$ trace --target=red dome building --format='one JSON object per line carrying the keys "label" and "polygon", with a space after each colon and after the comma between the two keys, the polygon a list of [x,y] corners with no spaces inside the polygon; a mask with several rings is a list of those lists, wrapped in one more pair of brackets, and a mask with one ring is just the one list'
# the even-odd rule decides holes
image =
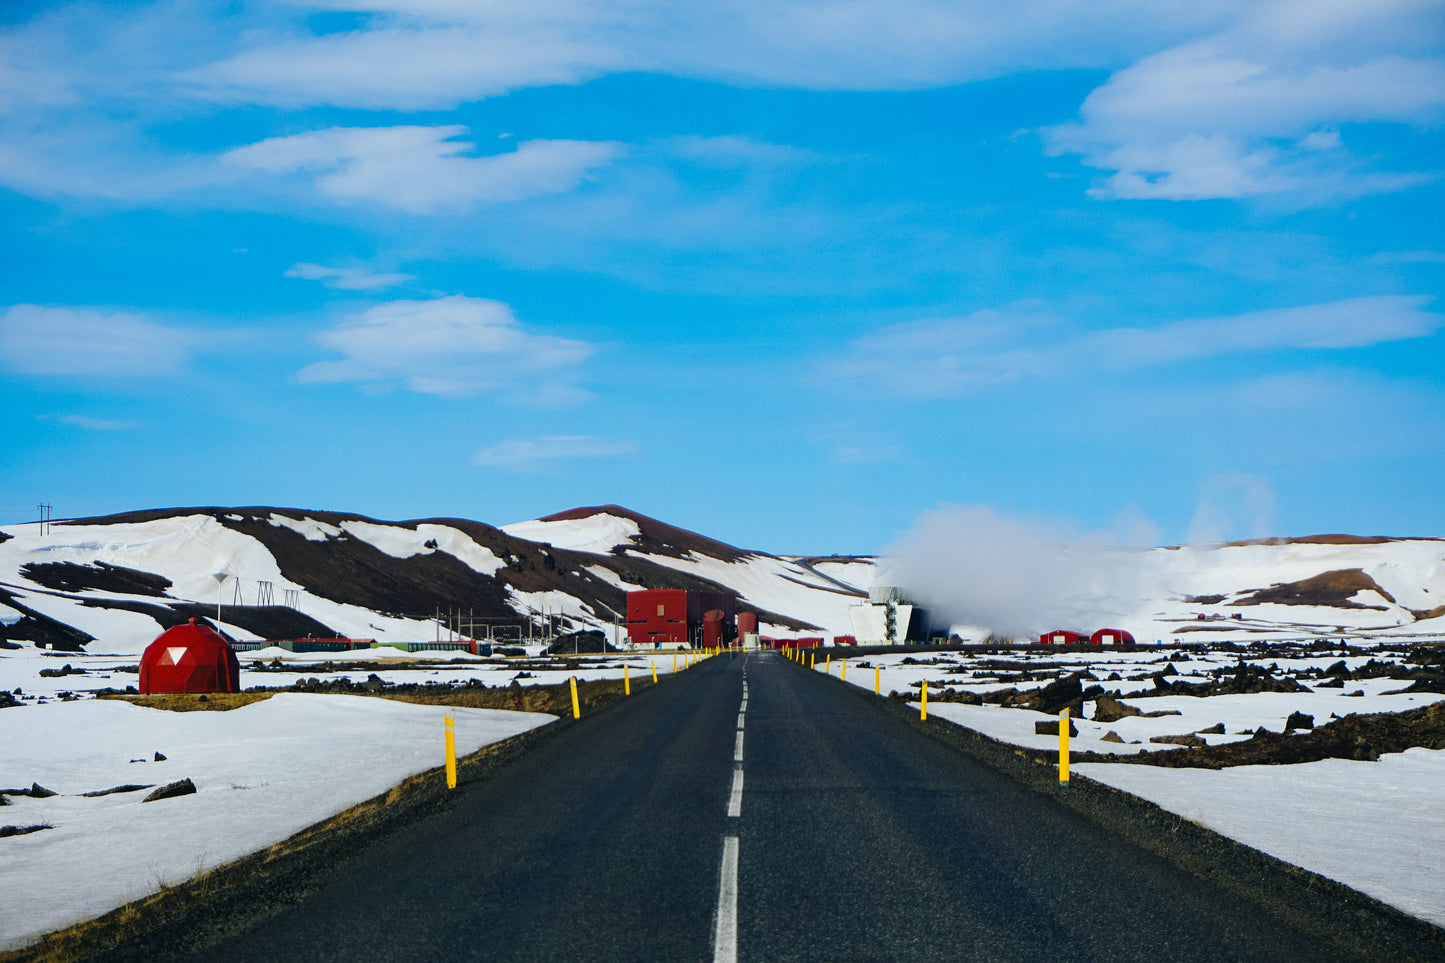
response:
{"label": "red dome building", "polygon": [[241,692],[238,660],[234,651],[222,636],[209,626],[197,624],[197,619],[191,618],[188,624],[177,625],[165,631],[146,648],[142,657],[139,674],[139,689],[142,694],[234,692]]}
{"label": "red dome building", "polygon": [[1092,644],[1107,645],[1135,645],[1135,640],[1131,633],[1125,630],[1107,628],[1096,631],[1089,640]]}

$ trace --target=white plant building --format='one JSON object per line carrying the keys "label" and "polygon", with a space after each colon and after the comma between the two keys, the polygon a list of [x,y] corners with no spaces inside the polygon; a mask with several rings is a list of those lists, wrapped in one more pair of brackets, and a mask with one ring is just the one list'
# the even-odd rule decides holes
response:
{"label": "white plant building", "polygon": [[850,606],[850,615],[855,637],[860,645],[892,645],[912,641],[926,641],[929,633],[929,616],[927,610],[918,606],[900,588],[888,586],[876,586],[869,589],[869,601]]}

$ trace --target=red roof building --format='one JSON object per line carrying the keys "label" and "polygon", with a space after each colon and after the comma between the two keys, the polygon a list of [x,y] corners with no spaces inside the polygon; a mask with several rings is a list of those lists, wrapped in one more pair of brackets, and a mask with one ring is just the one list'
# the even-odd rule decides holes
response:
{"label": "red roof building", "polygon": [[1070,630],[1057,630],[1042,634],[1039,639],[1039,644],[1044,645],[1071,645],[1087,643],[1091,640],[1086,633]]}
{"label": "red roof building", "polygon": [[1096,631],[1090,638],[1090,643],[1104,645],[1135,645],[1135,640],[1131,633],[1125,630],[1111,629],[1106,628]]}
{"label": "red roof building", "polygon": [[726,594],[669,589],[631,590],[627,595],[627,627],[630,641],[637,645],[692,647],[726,645],[731,643],[736,634],[734,598]]}
{"label": "red roof building", "polygon": [[172,627],[161,634],[144,651],[139,670],[139,689],[142,694],[236,692],[241,691],[238,661],[234,651],[221,635],[208,626],[198,624],[193,617],[189,623]]}

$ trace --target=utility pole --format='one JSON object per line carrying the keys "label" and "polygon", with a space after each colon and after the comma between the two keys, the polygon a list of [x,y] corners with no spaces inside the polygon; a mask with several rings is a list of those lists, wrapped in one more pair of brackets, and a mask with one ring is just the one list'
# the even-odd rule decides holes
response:
{"label": "utility pole", "polygon": [[50,528],[52,506],[49,504],[42,503],[38,505],[39,513],[39,526],[41,535],[49,534]]}

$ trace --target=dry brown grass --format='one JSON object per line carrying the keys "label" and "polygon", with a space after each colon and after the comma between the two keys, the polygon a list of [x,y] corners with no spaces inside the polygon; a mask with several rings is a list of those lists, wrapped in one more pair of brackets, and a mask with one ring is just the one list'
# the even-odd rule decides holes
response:
{"label": "dry brown grass", "polygon": [[[416,704],[548,713],[561,716],[571,715],[571,698],[568,683],[550,685],[495,687],[438,687],[436,692],[403,692],[384,690],[374,693],[358,692],[354,694]],[[139,706],[170,711],[226,711],[267,699],[276,694],[272,691],[250,691],[239,693],[207,693],[203,702],[199,693],[141,695],[112,693],[97,698],[126,701]],[[611,700],[622,694],[623,684],[619,679],[578,682],[579,702],[585,715],[588,708]],[[653,684],[649,678],[632,679],[631,686],[635,693]]]}
{"label": "dry brown grass", "polygon": [[190,711],[225,711],[234,709],[270,698],[275,692],[242,692],[238,693],[207,693],[203,694],[187,693],[140,695],[115,693],[102,695],[97,698],[125,701],[143,707],[181,712]]}

